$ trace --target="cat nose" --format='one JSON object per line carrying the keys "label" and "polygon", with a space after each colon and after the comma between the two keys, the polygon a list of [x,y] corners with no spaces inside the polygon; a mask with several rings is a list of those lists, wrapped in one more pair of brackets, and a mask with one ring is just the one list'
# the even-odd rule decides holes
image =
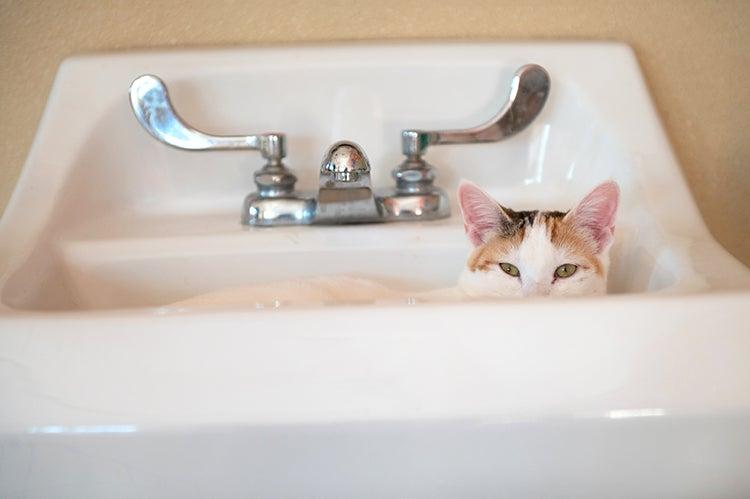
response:
{"label": "cat nose", "polygon": [[524,282],[522,289],[524,296],[547,296],[550,294],[550,290],[549,286],[540,283],[535,281]]}

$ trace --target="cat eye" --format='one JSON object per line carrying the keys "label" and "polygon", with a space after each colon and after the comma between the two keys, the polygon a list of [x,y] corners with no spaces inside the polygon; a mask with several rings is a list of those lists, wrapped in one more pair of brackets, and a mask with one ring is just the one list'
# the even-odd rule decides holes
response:
{"label": "cat eye", "polygon": [[563,264],[558,267],[555,271],[555,276],[561,278],[566,278],[572,276],[577,270],[579,266],[572,264]]}
{"label": "cat eye", "polygon": [[517,267],[511,264],[507,263],[500,263],[499,265],[502,270],[507,274],[514,277],[519,277],[520,273]]}

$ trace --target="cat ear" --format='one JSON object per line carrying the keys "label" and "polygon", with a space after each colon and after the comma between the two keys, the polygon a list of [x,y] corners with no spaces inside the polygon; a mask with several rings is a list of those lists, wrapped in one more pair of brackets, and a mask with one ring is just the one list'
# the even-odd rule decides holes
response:
{"label": "cat ear", "polygon": [[502,232],[511,222],[508,216],[494,199],[471,182],[462,181],[458,189],[458,198],[464,222],[465,231],[474,246],[479,246],[487,241],[490,234]]}
{"label": "cat ear", "polygon": [[588,231],[594,238],[600,253],[609,247],[614,233],[616,214],[619,202],[619,186],[613,181],[608,181],[599,185],[594,189],[572,210],[565,216],[565,220],[580,228]]}

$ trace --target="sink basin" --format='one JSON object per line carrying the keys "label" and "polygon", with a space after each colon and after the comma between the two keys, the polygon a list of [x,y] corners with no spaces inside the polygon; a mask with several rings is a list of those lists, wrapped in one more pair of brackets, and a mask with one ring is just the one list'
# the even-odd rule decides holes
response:
{"label": "sink basin", "polygon": [[[750,493],[748,438],[750,426],[750,332],[746,320],[750,297],[750,271],[717,244],[705,227],[661,127],[631,49],[616,43],[470,43],[325,46],[109,54],[70,58],[61,67],[19,183],[0,226],[0,496],[196,495],[312,496],[499,496],[530,497],[623,495],[628,497],[741,496]],[[406,128],[461,128],[488,120],[505,99],[514,69],[531,61],[547,68],[554,84],[544,111],[528,129],[501,143],[431,148],[426,158],[437,168],[437,183],[452,195],[452,217],[441,221],[366,225],[251,228],[240,225],[240,207],[261,162],[257,155],[227,151],[202,154],[169,149],[144,133],[130,111],[126,88],[141,73],[159,74],[169,85],[172,100],[188,123],[220,135],[282,129],[288,135],[288,159],[302,190],[315,190],[320,157],[331,143],[344,138],[361,143],[370,158],[374,186],[391,186],[390,170],[401,161],[399,131]],[[568,209],[595,184],[612,177],[623,190],[607,296],[568,300],[339,304],[258,310],[238,307],[208,310],[169,307],[171,303],[226,288],[323,275],[357,275],[414,293],[454,284],[469,252],[454,195],[460,179],[474,181],[511,208]]]}

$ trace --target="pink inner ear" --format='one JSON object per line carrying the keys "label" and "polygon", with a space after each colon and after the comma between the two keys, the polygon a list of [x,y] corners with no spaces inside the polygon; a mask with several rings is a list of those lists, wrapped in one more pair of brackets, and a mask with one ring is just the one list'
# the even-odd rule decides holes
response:
{"label": "pink inner ear", "polygon": [[600,252],[607,248],[612,239],[614,232],[616,214],[619,202],[619,186],[613,181],[608,181],[599,185],[584,198],[566,217],[579,227],[589,230],[595,239]]}
{"label": "pink inner ear", "polygon": [[499,204],[491,197],[474,184],[469,182],[462,182],[459,187],[458,192],[459,203],[463,215],[465,230],[473,245],[478,246],[486,242],[486,237],[491,233],[500,231],[508,221],[507,215],[502,210]]}

